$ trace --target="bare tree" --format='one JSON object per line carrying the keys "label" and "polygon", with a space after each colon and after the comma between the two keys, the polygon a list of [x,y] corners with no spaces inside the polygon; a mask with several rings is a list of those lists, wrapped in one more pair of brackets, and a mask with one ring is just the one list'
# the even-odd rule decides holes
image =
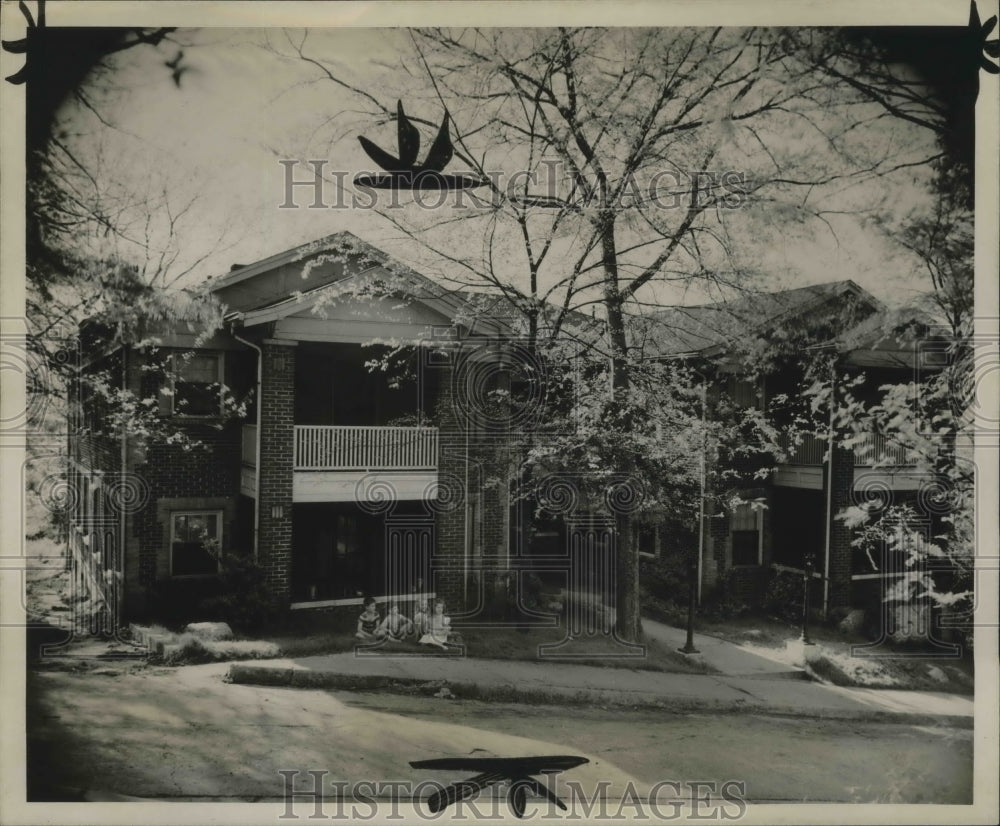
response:
{"label": "bare tree", "polygon": [[[401,84],[417,105],[451,113],[457,158],[490,184],[483,205],[465,196],[476,208],[383,212],[398,230],[440,256],[443,277],[457,286],[485,286],[506,297],[524,316],[528,337],[558,336],[568,318],[597,313],[601,333],[589,340],[594,354],[608,365],[608,389],[603,401],[608,422],[621,433],[639,423],[629,396],[643,353],[630,334],[629,317],[661,303],[667,289],[716,298],[754,285],[750,238],[766,230],[829,227],[829,215],[858,208],[852,195],[861,185],[934,157],[933,141],[912,141],[898,123],[884,120],[884,110],[845,84],[835,84],[793,55],[794,44],[779,31],[714,29],[686,30],[433,30],[412,32],[412,52],[401,59],[409,74]],[[630,515],[619,514],[618,626],[629,640],[639,635],[637,556],[631,544]],[[373,122],[391,122],[394,107],[316,53],[307,38],[293,39],[294,51],[326,81],[352,90]],[[617,471],[628,474],[636,459],[626,451],[619,454]],[[483,238],[478,250],[468,242]]]}

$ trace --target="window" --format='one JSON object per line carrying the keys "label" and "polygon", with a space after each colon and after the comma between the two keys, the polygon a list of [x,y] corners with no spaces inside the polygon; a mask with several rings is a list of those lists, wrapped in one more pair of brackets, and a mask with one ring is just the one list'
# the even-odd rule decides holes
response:
{"label": "window", "polygon": [[737,506],[731,517],[730,528],[732,543],[732,565],[761,565],[761,540],[760,521],[762,510],[753,508],[748,502]]}
{"label": "window", "polygon": [[171,412],[176,415],[197,416],[216,416],[222,413],[222,356],[217,353],[196,353],[194,354],[175,354],[172,359],[173,391]]}
{"label": "window", "polygon": [[640,555],[651,557],[658,557],[660,554],[660,536],[656,525],[651,523],[636,523],[634,529],[634,545]]}
{"label": "window", "polygon": [[727,393],[735,405],[741,408],[751,408],[762,409],[762,400],[756,383],[730,375],[727,382]]}
{"label": "window", "polygon": [[221,525],[221,512],[217,511],[208,512],[175,512],[171,514],[171,576],[203,576],[217,573],[219,567],[217,559],[211,554],[206,546],[221,547],[222,538]]}

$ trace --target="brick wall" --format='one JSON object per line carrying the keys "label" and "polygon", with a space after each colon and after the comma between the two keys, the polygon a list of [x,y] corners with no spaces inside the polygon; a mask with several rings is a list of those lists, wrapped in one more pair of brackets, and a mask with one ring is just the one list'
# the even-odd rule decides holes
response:
{"label": "brick wall", "polygon": [[438,396],[435,407],[439,430],[439,460],[438,473],[443,493],[451,498],[447,503],[440,499],[435,508],[435,545],[432,552],[432,587],[451,607],[464,603],[464,560],[466,537],[467,490],[469,477],[466,459],[466,433],[452,380],[454,369],[454,354],[449,352],[446,363],[442,354],[436,367],[441,377],[438,383]]}
{"label": "brick wall", "polygon": [[731,569],[727,580],[729,591],[729,596],[750,607],[760,607],[763,603],[765,593],[770,574],[770,569],[762,566],[739,566]]}
{"label": "brick wall", "polygon": [[[260,434],[260,475],[257,505],[260,510],[258,544],[259,560],[266,570],[272,595],[280,602],[289,602],[292,549],[292,505],[294,430],[294,383],[296,350],[293,342],[265,340],[261,345],[263,359],[260,396],[261,411]],[[283,510],[280,516],[271,515],[275,507]]]}
{"label": "brick wall", "polygon": [[[241,533],[235,519],[239,494],[241,422],[236,420],[223,423],[221,419],[172,417],[169,425],[199,443],[188,451],[179,445],[133,438],[128,442],[127,469],[133,476],[130,483],[142,490],[142,505],[128,508],[124,560],[125,588],[123,616],[133,620],[156,619],[175,601],[188,600],[195,605],[208,584],[195,579],[170,581],[170,512],[180,510],[217,510],[223,513],[222,532],[222,550],[234,550],[233,539]],[[143,370],[141,354],[133,353],[129,357],[128,387],[147,397],[158,392],[160,377]],[[227,359],[249,358],[249,354],[234,353],[227,354]]]}
{"label": "brick wall", "polygon": [[710,593],[722,580],[729,567],[730,556],[729,541],[729,533],[730,525],[728,513],[722,515],[705,518],[705,556],[703,562],[703,594]]}

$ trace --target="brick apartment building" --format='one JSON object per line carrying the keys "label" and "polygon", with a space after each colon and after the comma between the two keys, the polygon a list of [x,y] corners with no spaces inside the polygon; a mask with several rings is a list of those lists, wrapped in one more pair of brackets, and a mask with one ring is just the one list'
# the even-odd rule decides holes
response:
{"label": "brick apartment building", "polygon": [[[699,552],[699,592],[706,595],[724,586],[731,596],[748,605],[759,605],[774,571],[803,572],[807,554],[814,559],[813,603],[825,614],[836,607],[862,606],[881,595],[884,583],[901,573],[874,568],[865,553],[851,546],[856,534],[837,515],[877,494],[887,504],[911,503],[923,509],[925,493],[934,482],[930,474],[916,466],[913,456],[876,433],[847,449],[838,440],[807,436],[797,444],[786,438],[784,455],[777,457],[771,472],[763,480],[746,473],[730,493],[743,502],[734,508],[720,507],[706,517]],[[781,414],[771,403],[780,394],[798,394],[802,375],[795,366],[797,350],[825,354],[830,360],[833,385],[846,384],[861,373],[865,381],[850,392],[870,403],[878,400],[881,385],[916,381],[939,368],[943,342],[928,335],[934,324],[923,312],[888,311],[876,298],[850,280],[745,297],[729,303],[668,309],[653,315],[647,347],[650,358],[679,359],[700,368],[707,383],[709,406],[723,395],[736,405],[767,410],[772,422],[780,425]],[[747,371],[754,340],[784,341],[791,358],[778,359],[765,370]],[[647,535],[647,552],[654,551],[652,533]]]}
{"label": "brick apartment building", "polygon": [[[107,415],[93,399],[75,398],[70,444],[70,482],[79,494],[70,540],[78,586],[109,626],[126,620],[191,618],[201,600],[213,594],[220,563],[204,548],[207,539],[226,553],[252,553],[266,572],[267,587],[278,604],[295,610],[360,605],[363,594],[409,602],[435,593],[456,609],[482,600],[483,570],[504,566],[508,507],[503,488],[484,484],[493,462],[503,462],[503,432],[491,425],[486,394],[504,371],[482,367],[502,364],[503,324],[480,312],[468,325],[457,321],[469,297],[448,292],[346,232],[232,270],[209,284],[209,295],[224,309],[223,326],[208,337],[197,323],[149,323],[138,337],[156,347],[118,346],[94,352],[83,327],[84,371],[100,370],[138,398],[154,398],[160,415],[196,444],[187,449],[170,439],[144,440],[131,433],[111,438],[92,418]],[[226,415],[227,399],[248,399],[243,419]],[[389,375],[365,365],[374,358],[394,359]],[[163,374],[148,369],[154,357],[168,367]]]}
{"label": "brick apartment building", "polygon": [[[85,324],[83,371],[104,370],[116,386],[154,403],[161,418],[198,443],[193,448],[127,433],[111,437],[94,421],[109,412],[79,393],[71,405],[70,482],[78,496],[69,539],[76,584],[105,631],[125,621],[197,619],[200,601],[216,593],[219,565],[205,541],[229,553],[252,554],[265,571],[267,589],[279,605],[292,611],[351,609],[367,594],[407,604],[432,594],[445,597],[453,614],[476,614],[488,597],[489,582],[510,569],[519,550],[509,490],[495,479],[511,479],[511,434],[486,401],[490,389],[505,386],[505,347],[514,338],[502,312],[469,311],[469,294],[450,292],[346,232],[234,269],[207,285],[211,300],[222,306],[223,324],[209,335],[195,322],[150,323],[139,337],[148,345],[89,349]],[[749,484],[743,495],[767,506],[706,515],[699,550],[699,588],[706,595],[725,582],[749,603],[758,602],[774,568],[801,569],[804,553],[815,553],[824,610],[853,601],[859,583],[880,575],[863,569],[850,546],[850,534],[833,516],[873,479],[909,497],[926,481],[900,458],[894,467],[871,468],[870,454],[806,440],[763,482]],[[756,297],[752,305],[669,309],[653,319],[661,325],[651,354],[658,358],[685,358],[707,367],[713,389],[748,405],[761,405],[788,377],[769,376],[752,385],[744,380],[730,347],[734,316],[759,329],[798,324],[824,331],[843,371],[863,369],[892,380],[914,370],[914,349],[882,335],[883,307],[856,284],[847,281]],[[655,527],[641,534],[641,551],[655,556],[673,540]],[[565,524],[540,535],[539,542],[567,545]],[[248,400],[243,418],[226,415],[229,398]],[[384,356],[404,367],[384,373],[368,363]],[[848,304],[859,325],[847,336],[840,327]],[[148,369],[154,355],[166,372]]]}

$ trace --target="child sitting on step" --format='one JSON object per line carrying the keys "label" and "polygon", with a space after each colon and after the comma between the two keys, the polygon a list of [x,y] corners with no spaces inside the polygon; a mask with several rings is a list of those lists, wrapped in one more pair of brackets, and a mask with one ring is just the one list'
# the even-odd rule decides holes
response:
{"label": "child sitting on step", "polygon": [[445,603],[443,599],[437,599],[434,605],[434,612],[431,616],[428,629],[418,641],[422,644],[434,645],[446,649],[449,638],[451,618],[444,614]]}
{"label": "child sitting on step", "polygon": [[413,629],[413,625],[410,620],[400,613],[398,604],[394,602],[390,604],[387,615],[378,627],[376,633],[383,637],[397,642],[402,641],[412,633]]}
{"label": "child sitting on step", "polygon": [[385,634],[380,632],[381,618],[376,607],[376,600],[370,596],[365,598],[363,603],[364,609],[358,620],[356,638],[365,641],[373,641],[381,638]]}

